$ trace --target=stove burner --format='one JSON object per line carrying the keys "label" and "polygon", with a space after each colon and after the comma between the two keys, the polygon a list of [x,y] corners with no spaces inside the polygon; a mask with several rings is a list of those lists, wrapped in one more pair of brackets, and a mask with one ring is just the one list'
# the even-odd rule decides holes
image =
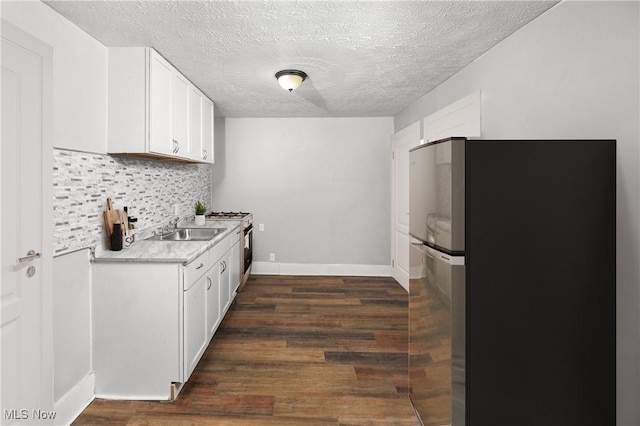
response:
{"label": "stove burner", "polygon": [[233,212],[213,212],[209,213],[210,216],[214,216],[233,215],[245,215],[250,213],[240,212],[235,212],[231,211]]}
{"label": "stove burner", "polygon": [[236,220],[244,219],[251,216],[251,214],[244,212],[235,212],[212,212],[206,215],[206,219],[238,219]]}

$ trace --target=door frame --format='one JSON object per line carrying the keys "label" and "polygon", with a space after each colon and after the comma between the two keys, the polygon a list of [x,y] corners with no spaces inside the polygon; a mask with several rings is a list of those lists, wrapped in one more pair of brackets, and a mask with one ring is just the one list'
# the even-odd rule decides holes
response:
{"label": "door frame", "polygon": [[[392,158],[391,165],[391,256],[391,276],[403,286],[409,292],[409,274],[408,276],[409,264],[406,265],[407,271],[403,271],[399,266],[397,259],[398,248],[396,244],[397,222],[397,211],[398,195],[396,190],[397,186],[397,172],[399,168],[404,166],[398,164],[397,146],[404,143],[405,138],[413,138],[415,143],[411,148],[420,144],[420,122],[418,121],[391,135],[390,142]],[[408,163],[405,166],[407,174],[410,167]],[[406,189],[408,194],[409,189],[408,186]],[[408,225],[407,227],[407,237],[408,235]]]}
{"label": "door frame", "polygon": [[449,137],[465,137],[469,139],[481,139],[481,90],[477,90],[462,98],[446,106],[423,118],[423,137],[425,142],[429,142]]}
{"label": "door frame", "polygon": [[[448,137],[456,136],[477,139],[481,138],[481,90],[477,90],[462,98],[448,105],[394,133],[390,138],[392,155],[391,176],[391,276],[399,282],[405,289],[409,290],[409,275],[398,267],[397,256],[398,251],[396,246],[397,220],[396,216],[398,197],[397,199],[396,186],[397,165],[396,145],[400,143],[402,138],[411,136],[416,138],[416,145]],[[406,165],[408,171],[409,164]]]}
{"label": "door frame", "polygon": [[[42,161],[42,207],[41,216],[42,234],[41,261],[42,292],[41,296],[42,306],[42,327],[41,346],[42,350],[40,359],[42,367],[40,398],[43,405],[40,409],[50,411],[54,410],[53,359],[53,212],[52,196],[53,138],[53,48],[49,45],[22,30],[16,26],[3,19],[0,21],[2,38],[40,57],[42,61]],[[2,213],[2,200],[0,196],[0,216]]]}

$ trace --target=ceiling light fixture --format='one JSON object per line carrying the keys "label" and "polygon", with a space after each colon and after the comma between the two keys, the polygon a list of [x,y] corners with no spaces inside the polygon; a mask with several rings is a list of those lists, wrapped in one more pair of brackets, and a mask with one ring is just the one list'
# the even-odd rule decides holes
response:
{"label": "ceiling light fixture", "polygon": [[286,70],[278,71],[275,75],[276,78],[281,87],[290,92],[298,88],[307,77],[306,73],[302,71],[289,69],[290,70]]}

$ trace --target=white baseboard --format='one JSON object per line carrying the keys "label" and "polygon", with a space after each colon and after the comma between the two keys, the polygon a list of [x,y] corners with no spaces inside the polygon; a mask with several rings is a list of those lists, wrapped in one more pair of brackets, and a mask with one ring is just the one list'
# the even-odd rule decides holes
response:
{"label": "white baseboard", "polygon": [[70,425],[95,398],[95,377],[94,373],[90,373],[55,403],[56,416],[55,421],[55,425]]}
{"label": "white baseboard", "polygon": [[287,263],[265,262],[253,262],[251,273],[258,275],[315,275],[342,276],[391,276],[391,269],[390,265],[369,265],[347,264],[307,264]]}
{"label": "white baseboard", "polygon": [[391,268],[391,275],[408,293],[409,291],[409,277],[408,273],[396,267],[397,268]]}

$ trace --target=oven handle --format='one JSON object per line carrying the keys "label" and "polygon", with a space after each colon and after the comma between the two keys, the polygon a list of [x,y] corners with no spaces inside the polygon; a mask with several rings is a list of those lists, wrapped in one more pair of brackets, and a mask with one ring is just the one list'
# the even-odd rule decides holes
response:
{"label": "oven handle", "polygon": [[244,229],[244,233],[245,235],[249,233],[249,232],[253,230],[253,224],[250,225],[250,226]]}

